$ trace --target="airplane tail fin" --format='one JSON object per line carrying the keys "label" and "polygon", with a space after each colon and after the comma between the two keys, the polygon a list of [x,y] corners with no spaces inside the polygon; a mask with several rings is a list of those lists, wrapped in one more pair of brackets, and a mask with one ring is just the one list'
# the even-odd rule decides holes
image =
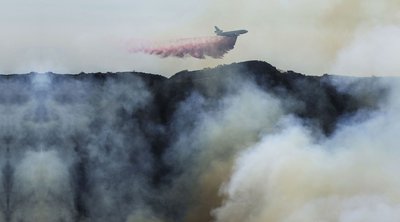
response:
{"label": "airplane tail fin", "polygon": [[219,34],[223,32],[223,31],[216,26],[213,27],[215,27],[215,31],[213,31],[217,34]]}

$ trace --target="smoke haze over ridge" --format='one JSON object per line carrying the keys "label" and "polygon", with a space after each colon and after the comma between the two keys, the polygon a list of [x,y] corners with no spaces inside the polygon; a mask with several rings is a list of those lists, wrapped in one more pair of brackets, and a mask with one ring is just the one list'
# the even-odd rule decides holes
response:
{"label": "smoke haze over ridge", "polygon": [[[121,0],[117,1],[104,0],[91,3],[74,0],[54,2],[47,0],[39,0],[25,1],[5,1],[0,10],[0,23],[3,29],[0,39],[0,73],[24,73],[32,71],[44,72],[51,71],[62,73],[133,70],[155,73],[164,73],[169,76],[178,71],[186,69],[196,69],[234,62],[255,59],[267,60],[283,69],[291,69],[317,75],[330,72],[352,75],[398,75],[399,67],[395,61],[398,57],[399,37],[399,3],[395,0],[376,1],[372,0],[298,0],[294,1],[278,0],[264,1],[260,0],[240,1],[229,1],[225,0],[197,2],[193,0],[164,2],[157,0],[142,2]],[[240,37],[235,49],[222,60],[207,59],[199,60],[188,58],[184,62],[171,58],[163,60],[157,57],[130,54],[126,49],[125,44],[129,39],[144,39],[158,41],[181,38],[187,38],[212,34],[214,24],[226,30],[245,28],[250,32]],[[376,65],[371,65],[371,61],[377,61]],[[67,13],[74,10],[74,14]]]}
{"label": "smoke haze over ridge", "polygon": [[[400,81],[395,77],[374,77],[364,78],[322,75],[328,73],[356,76],[398,76],[400,72],[398,61],[400,49],[400,2],[396,0],[238,0],[172,1],[102,0],[97,1],[3,0],[0,9],[0,74],[29,73],[20,75],[0,75],[0,222],[62,222],[107,222],[111,221],[140,222],[302,222],[319,221],[360,222],[400,222],[399,163],[399,96]],[[249,33],[234,39],[213,35],[214,24],[225,30],[247,29]],[[283,69],[297,71],[318,76],[308,76]],[[267,63],[254,60],[264,60],[273,63],[278,69]],[[135,44],[142,41],[147,43],[138,48]],[[123,70],[142,71],[112,73]],[[131,53],[140,51],[148,54]],[[239,61],[249,61],[224,65]]]}
{"label": "smoke haze over ridge", "polygon": [[339,221],[343,222],[352,221],[396,221],[400,219],[399,209],[400,205],[399,193],[395,187],[399,186],[399,181],[396,177],[399,156],[398,143],[393,134],[398,128],[398,104],[397,100],[392,100],[376,113],[366,120],[350,124],[343,124],[335,135],[322,141],[316,141],[307,129],[292,121],[288,123],[280,133],[266,136],[256,145],[243,153],[237,162],[236,169],[229,184],[223,189],[228,198],[223,207],[218,209],[214,212],[218,221]]}
{"label": "smoke haze over ridge", "polygon": [[381,78],[356,78],[332,76],[313,77],[291,72],[282,73],[267,63],[251,61],[195,72],[181,72],[169,79],[159,76],[136,73],[64,75],[38,74],[4,76],[0,78],[1,91],[0,98],[2,154],[0,163],[2,167],[0,206],[0,221],[29,221],[33,218],[42,221],[145,221],[163,222],[178,221],[186,222],[209,221],[308,221],[312,220],[355,221],[397,221],[399,201],[397,171],[398,167],[397,122],[399,105],[397,100],[398,80]]}

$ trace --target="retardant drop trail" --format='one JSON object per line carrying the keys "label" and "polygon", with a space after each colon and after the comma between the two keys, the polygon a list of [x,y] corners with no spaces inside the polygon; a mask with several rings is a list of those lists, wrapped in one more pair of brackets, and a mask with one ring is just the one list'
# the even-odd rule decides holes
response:
{"label": "retardant drop trail", "polygon": [[179,39],[163,43],[151,42],[146,43],[142,43],[137,46],[132,47],[128,50],[132,53],[144,53],[152,55],[158,55],[163,58],[170,57],[175,57],[182,58],[190,56],[199,59],[203,59],[207,56],[214,58],[222,58],[224,54],[233,49],[237,39],[237,36],[233,37],[217,36],[213,36],[211,37],[207,37],[189,38]]}

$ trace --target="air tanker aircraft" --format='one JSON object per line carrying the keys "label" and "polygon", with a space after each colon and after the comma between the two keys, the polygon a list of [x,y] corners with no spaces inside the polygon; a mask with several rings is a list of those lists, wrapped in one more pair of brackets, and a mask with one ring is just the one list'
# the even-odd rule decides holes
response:
{"label": "air tanker aircraft", "polygon": [[247,30],[237,30],[225,32],[217,27],[218,26],[215,26],[215,30],[214,32],[219,36],[232,37],[236,37],[242,34],[244,34],[248,32]]}

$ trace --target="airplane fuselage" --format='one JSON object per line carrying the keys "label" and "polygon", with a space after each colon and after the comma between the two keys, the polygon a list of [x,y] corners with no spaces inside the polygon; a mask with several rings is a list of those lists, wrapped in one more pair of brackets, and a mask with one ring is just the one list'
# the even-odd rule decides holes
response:
{"label": "airplane fuselage", "polygon": [[236,37],[242,34],[244,34],[248,32],[247,30],[237,30],[225,32],[220,29],[216,26],[215,27],[215,33],[219,36],[232,37]]}
{"label": "airplane fuselage", "polygon": [[233,37],[240,36],[238,35],[244,34],[248,32],[247,30],[237,30],[233,31],[225,32],[218,33],[216,34],[220,36]]}

